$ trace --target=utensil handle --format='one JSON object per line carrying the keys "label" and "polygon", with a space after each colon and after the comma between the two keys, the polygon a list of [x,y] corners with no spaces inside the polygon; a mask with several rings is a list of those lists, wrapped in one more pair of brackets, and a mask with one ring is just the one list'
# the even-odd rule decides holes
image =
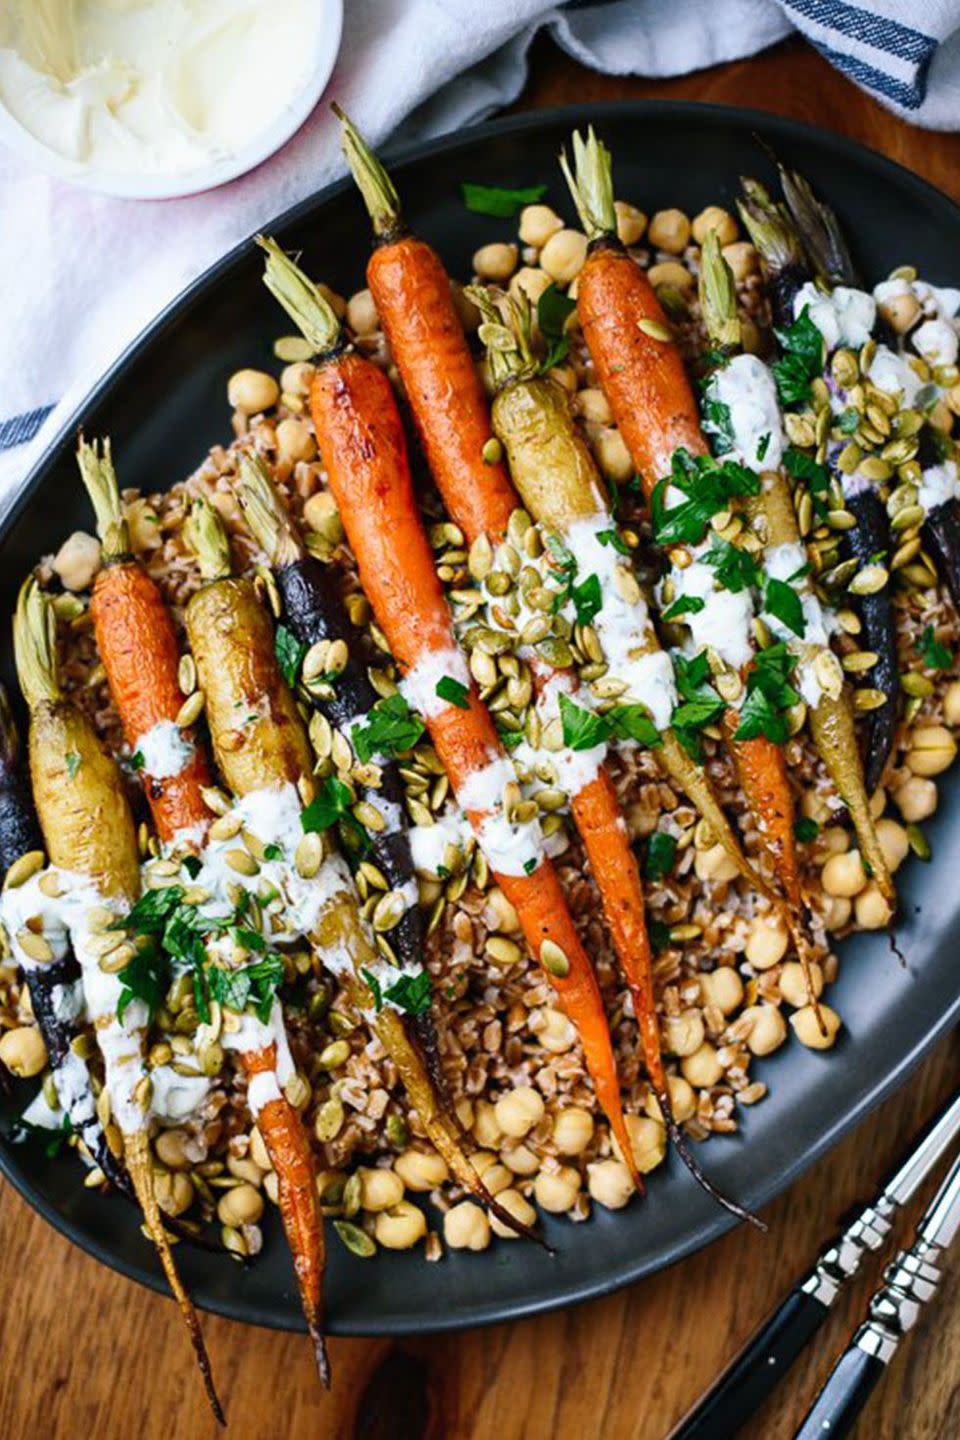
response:
{"label": "utensil handle", "polygon": [[795,1440],[840,1440],[851,1433],[852,1429],[886,1367],[883,1361],[854,1342],[839,1359],[812,1408],[796,1433]]}
{"label": "utensil handle", "polygon": [[768,1397],[827,1318],[829,1308],[798,1287],[792,1290],[781,1304],[763,1323],[710,1389],[672,1432],[668,1440],[730,1440]]}

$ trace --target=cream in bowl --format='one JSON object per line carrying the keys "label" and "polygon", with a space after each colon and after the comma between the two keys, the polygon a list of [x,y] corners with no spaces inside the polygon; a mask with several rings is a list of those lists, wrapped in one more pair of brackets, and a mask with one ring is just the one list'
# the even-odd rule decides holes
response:
{"label": "cream in bowl", "polygon": [[142,196],[178,195],[223,182],[256,164],[291,135],[313,107],[331,71],[339,41],[342,8],[338,0],[68,0],[8,0],[0,9],[0,100],[5,122],[0,136],[46,169],[114,193]]}

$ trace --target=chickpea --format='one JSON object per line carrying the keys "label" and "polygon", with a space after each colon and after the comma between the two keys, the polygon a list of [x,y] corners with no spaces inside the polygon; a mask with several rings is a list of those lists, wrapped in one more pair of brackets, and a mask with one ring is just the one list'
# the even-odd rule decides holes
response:
{"label": "chickpea", "polygon": [[506,282],[516,269],[518,257],[518,247],[513,243],[494,242],[483,246],[475,252],[472,263],[474,271],[481,280],[500,282]]}
{"label": "chickpea", "polygon": [[131,548],[135,554],[143,554],[159,548],[163,541],[158,515],[153,506],[146,500],[139,499],[125,506],[125,516],[130,534]]}
{"label": "chickpea", "polygon": [[500,1162],[496,1156],[486,1151],[475,1152],[472,1158],[474,1167],[483,1180],[488,1192],[495,1196],[512,1185],[514,1177],[510,1171]]}
{"label": "chickpea", "polygon": [[[624,1118],[627,1131],[630,1138],[634,1161],[638,1170],[644,1174],[649,1173],[663,1161],[666,1153],[666,1130],[661,1120],[656,1118],[627,1114]],[[618,1141],[613,1137],[613,1149],[618,1159],[623,1160],[623,1154]]]}
{"label": "chickpea", "polygon": [[[499,1204],[514,1218],[524,1225],[531,1226],[536,1222],[536,1213],[534,1209],[518,1190],[512,1188],[502,1191],[498,1197]],[[491,1216],[490,1221],[493,1233],[502,1239],[511,1240],[519,1238],[516,1233],[495,1216]]]}
{"label": "chickpea", "polygon": [[239,1179],[258,1187],[262,1184],[263,1173],[253,1160],[249,1158],[243,1158],[229,1155],[227,1161],[227,1167],[230,1174]]}
{"label": "chickpea", "polygon": [[950,731],[942,725],[916,726],[911,735],[911,746],[906,756],[906,764],[914,775],[929,777],[942,773],[953,763],[957,753],[957,743]]}
{"label": "chickpea", "polygon": [[899,786],[893,797],[905,822],[910,823],[917,823],[929,818],[936,812],[938,801],[938,794],[936,784],[929,778],[914,775]]}
{"label": "chickpea", "polygon": [[382,1168],[360,1168],[358,1172],[361,1183],[361,1206],[364,1210],[374,1213],[394,1208],[404,1197],[404,1182],[399,1173],[394,1170]]}
{"label": "chickpea", "polygon": [[185,1213],[193,1203],[194,1197],[193,1184],[188,1176],[180,1172],[167,1174],[156,1174],[155,1179],[155,1190],[157,1202],[161,1210],[167,1215],[175,1218]]}
{"label": "chickpea", "polygon": [[615,1210],[625,1207],[635,1192],[634,1183],[627,1167],[621,1160],[608,1159],[588,1165],[588,1187],[591,1197],[606,1208]]}
{"label": "chickpea", "polygon": [[704,1026],[702,1018],[698,1011],[689,1009],[679,1015],[666,1017],[663,1028],[664,1047],[669,1053],[682,1057],[690,1056],[698,1050],[704,1039]]}
{"label": "chickpea", "polygon": [[544,1049],[556,1054],[565,1053],[573,1047],[577,1039],[576,1029],[567,1016],[560,1010],[546,1006],[541,1013],[546,1022],[537,1037]]}
{"label": "chickpea", "polygon": [[274,1205],[279,1205],[279,1181],[275,1171],[271,1170],[264,1175],[263,1186],[265,1192],[267,1196]]}
{"label": "chickpea", "polygon": [[758,916],[752,920],[745,948],[745,957],[754,969],[761,970],[769,969],[780,961],[785,953],[789,942],[789,938],[785,922],[779,914],[774,912]]}
{"label": "chickpea", "polygon": [[641,240],[647,224],[647,217],[641,210],[625,201],[615,200],[615,210],[617,218],[617,234],[621,244],[628,247],[637,245]]}
{"label": "chickpea", "polygon": [[832,813],[829,801],[823,793],[812,789],[807,789],[802,794],[800,800],[800,809],[803,816],[813,820],[822,828],[826,827],[829,823]]}
{"label": "chickpea", "polygon": [[21,1026],[4,1032],[0,1038],[0,1062],[17,1078],[30,1079],[41,1073],[47,1063],[47,1049],[39,1030],[32,1026]]}
{"label": "chickpea", "polygon": [[859,850],[855,849],[843,854],[832,855],[825,864],[821,873],[821,880],[824,891],[830,896],[848,898],[853,898],[867,885],[867,877],[863,867]]}
{"label": "chickpea", "polygon": [[846,897],[834,897],[826,896],[825,915],[824,922],[827,932],[835,932],[845,927],[851,919],[853,907],[852,900]]}
{"label": "chickpea", "polygon": [[578,274],[584,263],[587,251],[587,237],[582,232],[566,228],[562,228],[550,237],[540,252],[540,265],[553,281],[562,286],[568,285]]}
{"label": "chickpea", "polygon": [[538,1158],[527,1145],[520,1143],[512,1146],[505,1146],[501,1152],[501,1158],[505,1166],[515,1175],[528,1177],[536,1173],[540,1163]]}
{"label": "chickpea", "polygon": [[891,874],[899,868],[909,852],[909,842],[904,828],[891,818],[887,817],[878,820],[876,824],[877,838]]}
{"label": "chickpea", "polygon": [[304,461],[311,461],[316,454],[316,443],[308,425],[302,420],[296,417],[286,417],[276,426],[276,436],[279,459],[291,465]]}
{"label": "chickpea", "polygon": [[729,1015],[739,1007],[743,999],[744,987],[741,976],[733,966],[721,966],[712,972],[701,974],[699,978],[702,1004],[716,1006],[725,1015]]}
{"label": "chickpea", "polygon": [[496,1149],[503,1137],[496,1115],[494,1106],[488,1101],[479,1099],[476,1103],[473,1132],[478,1144],[485,1148]]}
{"label": "chickpea", "polygon": [[577,375],[572,365],[565,364],[552,367],[549,372],[550,378],[572,395],[576,392],[578,383]]}
{"label": "chickpea", "polygon": [[469,1097],[463,1097],[455,1103],[454,1108],[455,1114],[458,1121],[465,1132],[472,1128],[474,1116],[474,1110],[473,1103]]}
{"label": "chickpea", "polygon": [[722,246],[722,255],[732,271],[735,281],[742,282],[758,271],[758,255],[754,246],[749,241],[736,241]]}
{"label": "chickpea", "polygon": [[652,265],[648,272],[649,282],[655,287],[662,285],[666,285],[682,291],[693,289],[696,282],[690,271],[680,261],[667,261]]}
{"label": "chickpea", "polygon": [[691,225],[687,216],[678,209],[667,209],[654,214],[649,224],[648,237],[649,244],[655,249],[674,255],[681,254],[690,242],[691,232]]}
{"label": "chickpea", "polygon": [[82,531],[76,531],[60,546],[51,566],[67,590],[78,592],[88,589],[101,566],[102,559],[100,541],[94,537]]}
{"label": "chickpea", "polygon": [[329,491],[322,490],[309,497],[304,506],[304,520],[309,529],[322,535],[332,543],[338,543],[343,536],[343,530],[335,500]]}
{"label": "chickpea", "polygon": [[495,1109],[496,1121],[502,1133],[512,1138],[523,1138],[538,1124],[543,1117],[545,1110],[543,1098],[538,1091],[531,1086],[519,1086],[496,1102]]}
{"label": "chickpea", "polygon": [[790,1022],[799,1041],[810,1049],[827,1049],[832,1047],[842,1023],[838,1014],[829,1006],[824,1004],[819,1007],[826,1031],[826,1036],[821,1032],[813,1007],[808,1005],[796,1011],[791,1017]]}
{"label": "chickpea", "polygon": [[612,423],[613,416],[609,403],[603,391],[595,387],[589,387],[578,391],[574,398],[573,405],[574,413],[580,416],[586,421],[602,425],[608,425]]}
{"label": "chickpea", "polygon": [[312,362],[299,361],[287,364],[281,373],[280,381],[282,393],[300,397],[306,396],[309,392],[316,367]]}
{"label": "chickpea", "polygon": [[394,1170],[404,1186],[409,1190],[416,1193],[425,1193],[435,1189],[446,1182],[449,1177],[448,1167],[440,1155],[434,1151],[424,1151],[410,1148],[399,1155],[394,1162]]}
{"label": "chickpea", "polygon": [[875,930],[885,928],[891,917],[892,909],[881,893],[875,882],[871,881],[867,886],[855,899],[854,909],[857,925],[864,930]]}
{"label": "chickpea", "polygon": [[704,1041],[696,1050],[681,1060],[681,1070],[684,1077],[694,1088],[708,1088],[718,1083],[724,1073],[718,1059],[715,1047],[709,1041]]}
{"label": "chickpea", "polygon": [[370,335],[380,329],[380,318],[370,290],[362,289],[354,294],[347,303],[346,314],[347,325],[358,336]]}
{"label": "chickpea", "polygon": [[599,431],[592,443],[597,462],[603,475],[607,480],[622,484],[631,478],[634,472],[634,467],[625,443],[618,429],[614,427],[608,427]]}
{"label": "chickpea", "polygon": [[575,1203],[581,1187],[581,1177],[578,1170],[570,1166],[562,1166],[555,1170],[541,1170],[537,1176],[534,1187],[534,1196],[537,1204],[549,1213],[561,1214],[570,1210]]}
{"label": "chickpea", "polygon": [[697,877],[702,880],[709,880],[720,883],[732,880],[739,874],[737,865],[720,842],[705,849],[696,851],[694,865]]}
{"label": "chickpea", "polygon": [[846,830],[839,826],[829,826],[824,829],[819,837],[819,846],[825,855],[841,854],[846,853],[850,845],[850,838]]}
{"label": "chickpea", "polygon": [[955,726],[960,726],[960,681],[953,681],[947,688],[944,694],[944,715],[948,724]]}
{"label": "chickpea", "polygon": [[514,298],[518,298],[521,294],[530,302],[531,306],[535,308],[541,296],[553,283],[550,278],[542,269],[524,266],[513,275],[509,285],[509,292]]}
{"label": "chickpea", "polygon": [[261,413],[268,410],[276,404],[280,393],[279,385],[272,375],[262,371],[247,368],[235,372],[228,381],[227,392],[228,404],[234,409],[247,416]]}
{"label": "chickpea", "polygon": [[375,1218],[375,1237],[378,1243],[386,1249],[403,1250],[411,1248],[426,1234],[427,1228],[426,1218],[421,1210],[413,1203],[403,1200],[390,1210],[379,1212]]}
{"label": "chickpea", "polygon": [[667,1075],[667,1084],[671,1107],[675,1119],[678,1124],[690,1119],[695,1113],[697,1106],[696,1094],[688,1081],[681,1076]]}
{"label": "chickpea", "polygon": [[[800,1008],[808,1003],[807,985],[802,966],[799,961],[788,961],[782,967],[779,978],[779,991],[784,1000],[793,1007]],[[822,967],[816,962],[812,961],[809,966],[811,988],[816,998],[822,994],[824,984]]]}
{"label": "chickpea", "polygon": [[541,204],[532,204],[524,207],[520,214],[519,237],[523,244],[542,249],[551,237],[563,228],[563,221],[549,206]]}
{"label": "chickpea", "polygon": [[185,1154],[184,1146],[188,1137],[187,1132],[182,1129],[175,1128],[162,1131],[157,1135],[154,1145],[156,1154],[161,1163],[171,1170],[184,1170],[189,1169],[191,1163]]}
{"label": "chickpea", "polygon": [[912,292],[892,296],[878,305],[878,310],[897,334],[902,334],[911,328],[921,314],[920,303]]}
{"label": "chickpea", "polygon": [[691,228],[693,240],[699,245],[703,244],[708,233],[715,231],[721,247],[732,244],[737,240],[738,234],[737,222],[731,213],[719,206],[709,205],[694,218]]}
{"label": "chickpea", "polygon": [[266,1171],[273,1170],[272,1162],[258,1127],[254,1126],[250,1133],[249,1153],[254,1162],[261,1170]]}
{"label": "chickpea", "polygon": [[571,1156],[581,1154],[591,1142],[595,1128],[593,1118],[587,1110],[579,1107],[568,1107],[558,1114],[555,1120],[552,1139],[560,1154]]}
{"label": "chickpea", "polygon": [[473,1201],[464,1200],[451,1208],[444,1217],[443,1225],[444,1237],[448,1246],[452,1249],[467,1249],[475,1252],[484,1250],[489,1246],[491,1237],[490,1222],[484,1210]]}
{"label": "chickpea", "polygon": [[786,1023],[779,1009],[771,1004],[763,1004],[744,1009],[743,1016],[750,1016],[754,1023],[747,1039],[747,1045],[753,1055],[760,1056],[768,1055],[780,1047],[786,1038]]}
{"label": "chickpea", "polygon": [[264,1208],[263,1199],[258,1189],[246,1182],[222,1193],[217,1208],[217,1215],[222,1224],[238,1228],[243,1225],[257,1223],[262,1216]]}

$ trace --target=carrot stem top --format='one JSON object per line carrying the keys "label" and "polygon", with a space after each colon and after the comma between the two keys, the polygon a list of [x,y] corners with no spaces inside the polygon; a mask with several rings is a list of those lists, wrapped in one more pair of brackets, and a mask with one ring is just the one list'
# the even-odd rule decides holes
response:
{"label": "carrot stem top", "polygon": [[741,325],[737,309],[736,285],[732,271],[722,254],[716,230],[710,230],[705,237],[701,252],[699,283],[699,294],[703,318],[711,343],[726,353],[738,352],[741,347]]}
{"label": "carrot stem top", "polygon": [[401,215],[399,198],[390,176],[358,130],[342,109],[335,102],[331,107],[341,123],[341,144],[345,157],[368,210],[375,234],[379,237],[387,237],[397,233],[401,225]]}
{"label": "carrot stem top", "polygon": [[573,163],[572,172],[565,149],[560,152],[559,162],[585,231],[590,241],[609,236],[617,236],[617,224],[612,181],[612,157],[610,151],[597,137],[591,125],[585,142],[577,130],[572,135]]}
{"label": "carrot stem top", "polygon": [[115,471],[113,465],[109,438],[90,444],[81,437],[77,451],[77,460],[81,475],[95,512],[98,535],[101,541],[104,559],[108,561],[118,559],[130,554],[130,542],[129,529],[122,510]]}
{"label": "carrot stem top", "polygon": [[799,236],[784,207],[773,200],[764,186],[753,178],[741,177],[744,196],[737,202],[740,215],[753,243],[765,265],[776,274],[795,266],[805,266],[806,260]]}
{"label": "carrot stem top", "polygon": [[236,493],[250,530],[272,565],[282,567],[293,564],[304,557],[305,549],[296,532],[294,524],[281,501],[264,460],[257,452],[242,450],[239,457],[240,474],[236,486]]}
{"label": "carrot stem top", "polygon": [[342,328],[333,309],[319,288],[270,236],[259,235],[256,242],[267,254],[263,280],[267,288],[288,314],[312,346],[316,354],[321,355],[334,351],[341,342]]}
{"label": "carrot stem top", "polygon": [[820,276],[832,284],[857,285],[858,281],[857,273],[838,219],[831,207],[818,199],[808,181],[800,173],[788,170],[778,162],[778,169],[784,196],[790,213]]}
{"label": "carrot stem top", "polygon": [[34,577],[30,576],[24,583],[19,593],[13,626],[15,662],[21,689],[28,706],[31,710],[44,701],[57,701],[61,694],[57,671],[56,648],[56,621],[52,605],[42,591]]}
{"label": "carrot stem top", "polygon": [[204,580],[210,582],[230,576],[232,571],[228,538],[218,515],[204,498],[198,496],[194,501],[183,530],[184,541],[197,559]]}
{"label": "carrot stem top", "polygon": [[502,296],[500,309],[491,291],[483,286],[467,286],[465,293],[481,313],[482,321],[478,330],[478,338],[485,347],[492,379],[497,390],[518,381],[533,378],[538,372],[538,363],[532,351],[531,314],[529,303],[521,292],[517,298]]}

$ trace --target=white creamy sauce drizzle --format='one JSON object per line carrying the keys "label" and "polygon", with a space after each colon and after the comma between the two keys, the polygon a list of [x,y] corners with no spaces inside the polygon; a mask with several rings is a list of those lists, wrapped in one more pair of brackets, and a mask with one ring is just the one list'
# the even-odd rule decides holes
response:
{"label": "white creamy sauce drizzle", "polygon": [[[577,795],[596,778],[607,754],[607,744],[602,744],[583,750],[573,750],[564,744],[559,751],[551,751],[544,747],[534,748],[525,739],[510,753],[522,781],[526,773],[534,774],[539,769],[550,767],[555,775],[555,783],[571,797]],[[563,671],[555,671],[550,674],[537,698],[535,708],[543,729],[553,721],[561,719],[560,696],[565,694],[582,709],[592,709],[591,697],[587,689],[578,690],[571,675]]]}
{"label": "white creamy sauce drizzle", "polygon": [[[95,1025],[97,1041],[104,1059],[106,1087],[109,1093],[112,1117],[125,1135],[142,1129],[146,1118],[144,1107],[133,1095],[145,1071],[142,1050],[143,1033],[147,1022],[147,1010],[141,1000],[134,1000],[127,1006],[122,1023],[116,1016],[122,985],[117,976],[105,973],[91,950],[96,934],[91,927],[91,912],[105,909],[120,918],[126,907],[100,896],[91,881],[80,875],[52,867],[43,873],[57,875],[61,894],[52,898],[39,889],[40,871],[19,887],[5,890],[0,898],[0,917],[5,925],[14,956],[25,972],[37,966],[24,951],[17,936],[31,920],[31,930],[41,930],[56,959],[62,959],[71,947],[80,965],[86,1016]],[[65,1096],[59,1090],[60,1070],[53,1074],[61,1099],[75,1126],[79,1123]],[[72,1071],[65,1080],[76,1088],[80,1077]],[[84,1088],[90,1087],[84,1070]]]}
{"label": "white creamy sauce drizzle", "polygon": [[[829,644],[829,634],[824,611],[807,578],[803,577],[792,582],[801,602],[805,633],[800,637],[777,617],[764,610],[762,617],[771,632],[780,640],[786,642],[799,657],[792,681],[806,703],[815,709],[822,695],[822,688],[816,674],[813,654],[808,657],[804,653],[808,647],[826,648]],[[764,554],[764,566],[768,577],[786,582],[807,564],[807,555],[803,544],[793,543],[769,547]]]}
{"label": "white creamy sauce drizzle", "polygon": [[740,353],[714,372],[707,387],[707,396],[727,406],[734,447],[720,458],[732,458],[741,464],[757,471],[779,469],[783,457],[784,437],[775,381],[769,367],[753,354]]}
{"label": "white creamy sauce drizzle", "polygon": [[463,856],[466,844],[473,834],[470,824],[457,808],[437,817],[433,824],[411,826],[408,832],[414,868],[417,872],[432,878],[446,878],[439,873],[444,869],[449,873],[452,868],[448,862],[448,847],[452,846],[459,856]]}
{"label": "white creamy sauce drizzle", "polygon": [[220,1042],[224,1049],[248,1054],[266,1051],[275,1046],[275,1059],[272,1069],[253,1076],[248,1086],[248,1105],[255,1119],[263,1106],[272,1100],[280,1099],[283,1088],[295,1072],[279,1000],[274,1000],[267,1022],[261,1021],[257,1016],[246,1013],[238,1017],[239,1023],[236,1029],[227,1030],[226,1025],[221,1033]]}
{"label": "white creamy sauce drizzle", "polygon": [[[674,586],[674,601],[684,597],[694,597],[705,602],[702,610],[682,614],[679,618],[689,628],[690,634],[683,651],[693,657],[708,648],[714,650],[725,663],[738,670],[749,662],[753,653],[751,626],[754,610],[753,599],[748,586],[735,593],[717,584],[716,569],[695,559],[687,568],[672,567],[669,573]],[[705,553],[706,546],[698,546],[693,554]]]}
{"label": "white creamy sauce drizzle", "polygon": [[171,778],[181,773],[192,761],[195,755],[195,746],[174,721],[160,721],[138,739],[133,749],[133,753],[143,758],[142,770],[145,775],[158,779]]}
{"label": "white creamy sauce drizzle", "polygon": [[55,1131],[63,1129],[66,1116],[63,1108],[58,1104],[56,1108],[50,1106],[42,1087],[31,1102],[22,1112],[22,1120],[34,1127]]}
{"label": "white creamy sauce drizzle", "polygon": [[9,0],[0,7],[0,98],[20,125],[43,145],[81,170],[92,168],[120,173],[187,173],[207,163],[234,155],[276,120],[309,73],[313,47],[303,39],[311,30],[312,9],[307,0],[169,0],[159,4],[136,0]]}
{"label": "white creamy sauce drizzle", "polygon": [[923,383],[911,365],[907,357],[897,353],[884,344],[879,344],[867,372],[868,377],[877,388],[888,394],[902,394],[902,404],[908,408],[912,406]]}
{"label": "white creamy sauce drizzle", "polygon": [[414,666],[409,669],[400,682],[400,691],[410,708],[416,711],[426,720],[434,719],[453,703],[437,694],[437,686],[441,680],[448,678],[469,689],[472,682],[465,656],[457,646],[447,646],[425,652]]}
{"label": "white creamy sauce drizzle", "polygon": [[562,538],[577,562],[577,577],[580,584],[592,574],[597,574],[604,603],[592,622],[608,663],[610,676],[627,684],[628,688],[619,703],[639,703],[645,705],[659,731],[667,729],[677,700],[676,684],[670,657],[657,643],[646,604],[642,598],[633,602],[624,599],[617,587],[617,572],[623,570],[632,575],[629,564],[610,544],[602,544],[597,534],[611,530],[612,524],[608,512],[599,511],[594,515],[574,521]]}
{"label": "white creamy sauce drizzle", "polygon": [[151,1070],[152,1092],[151,1110],[154,1116],[161,1121],[176,1123],[191,1117],[199,1110],[212,1088],[212,1080],[204,1075],[190,1076],[178,1074],[170,1065],[158,1065]]}
{"label": "white creamy sauce drizzle", "polygon": [[928,514],[934,509],[953,500],[960,498],[960,483],[956,461],[947,460],[922,471],[921,481],[918,487],[918,502]]}
{"label": "white creamy sauce drizzle", "polygon": [[910,333],[910,338],[915,349],[932,367],[951,366],[956,364],[960,345],[956,328],[948,320],[937,318],[925,321]]}
{"label": "white creamy sauce drizzle", "polygon": [[492,755],[488,764],[473,772],[456,791],[457,804],[464,810],[480,814],[479,820],[473,826],[474,833],[489,864],[495,872],[508,876],[529,875],[542,863],[544,856],[542,832],[537,818],[518,824],[507,819],[503,796],[506,785],[517,780],[516,772],[510,760],[503,756]]}
{"label": "white creamy sauce drizzle", "polygon": [[516,779],[514,767],[506,757],[492,752],[488,764],[472,772],[457,789],[457,801],[464,811],[479,811],[493,809],[499,804],[505,786]]}
{"label": "white creamy sauce drizzle", "polygon": [[876,319],[876,302],[872,294],[855,288],[838,285],[828,294],[820,290],[811,280],[803,285],[794,298],[793,307],[794,318],[798,320],[805,308],[809,310],[810,319],[823,336],[830,351],[841,345],[860,347],[870,338]]}

